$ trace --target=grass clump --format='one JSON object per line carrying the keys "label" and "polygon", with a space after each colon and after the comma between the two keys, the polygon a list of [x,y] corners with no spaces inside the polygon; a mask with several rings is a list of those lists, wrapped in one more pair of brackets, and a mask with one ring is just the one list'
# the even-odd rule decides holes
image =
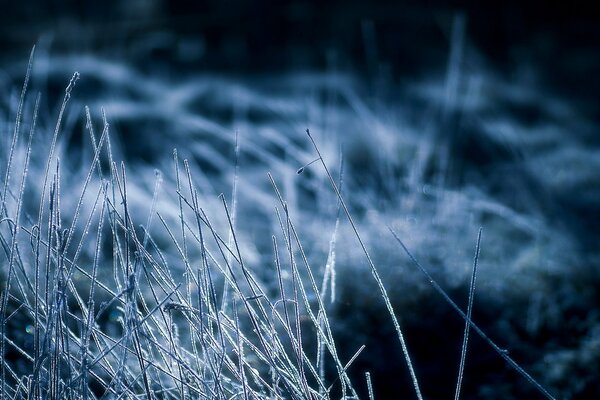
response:
{"label": "grass clump", "polygon": [[[318,100],[303,107],[303,93],[273,98],[226,81],[200,81],[169,89],[162,82],[146,82],[132,70],[85,59],[64,90],[53,129],[40,124],[41,95],[31,101],[32,55],[20,96],[8,106],[16,116],[9,142],[0,152],[3,169],[0,228],[2,297],[1,312],[2,398],[136,398],[285,399],[374,398],[403,394],[418,398],[440,398],[422,355],[431,342],[418,343],[429,312],[420,302],[429,302],[435,291],[441,300],[435,304],[456,323],[455,341],[437,344],[457,350],[455,360],[436,353],[455,399],[475,396],[477,383],[468,382],[471,347],[498,355],[503,378],[510,368],[531,393],[554,399],[535,359],[522,366],[501,346],[473,320],[490,316],[473,305],[477,275],[479,297],[493,305],[507,298],[519,302],[524,289],[547,293],[548,275],[561,276],[565,271],[538,265],[542,257],[570,246],[563,235],[547,229],[545,215],[514,207],[501,194],[465,185],[450,167],[453,151],[476,144],[467,137],[455,141],[439,155],[435,134],[423,138],[411,131],[399,136],[348,88],[348,82],[307,76],[294,78],[294,87],[303,88],[309,81],[326,94],[329,115],[320,115]],[[85,85],[86,73],[137,95],[111,100],[99,112],[100,130],[91,108],[74,97],[80,85]],[[371,355],[370,330],[388,333],[379,351],[399,351],[395,376],[382,385],[373,362],[391,363]],[[351,127],[358,120],[372,129],[373,135],[352,131],[344,152],[326,132]],[[257,135],[251,139],[227,126],[219,109],[229,97],[236,99],[235,124]],[[488,134],[478,151],[501,148],[498,139]],[[323,130],[320,135],[298,127],[306,118]],[[160,139],[155,126],[142,123],[145,118],[170,132],[169,140]],[[499,239],[503,234],[520,236],[530,247]],[[454,118],[454,102],[444,107],[444,121]],[[497,243],[481,243],[481,225]],[[212,95],[212,102],[203,116],[197,108]],[[529,327],[534,339],[548,321]],[[360,320],[369,318],[386,322],[374,327]],[[464,260],[473,259],[472,239],[478,238],[472,266]],[[504,271],[484,267],[507,262]],[[467,298],[465,311],[455,299]],[[483,382],[479,394],[489,393]]]}

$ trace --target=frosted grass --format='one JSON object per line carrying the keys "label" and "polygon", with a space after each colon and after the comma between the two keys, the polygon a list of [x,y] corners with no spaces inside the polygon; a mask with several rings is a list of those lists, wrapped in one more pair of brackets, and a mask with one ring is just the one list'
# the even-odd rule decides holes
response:
{"label": "frosted grass", "polygon": [[[1,99],[3,111],[16,122],[4,122],[0,174],[4,179],[0,228],[2,292],[2,394],[4,398],[64,397],[71,398],[375,398],[388,396],[375,371],[360,369],[375,365],[362,319],[371,314],[386,315],[400,341],[382,345],[402,348],[407,370],[397,369],[399,382],[407,381],[414,388],[394,388],[417,398],[432,398],[435,382],[413,350],[415,322],[406,315],[428,315],[418,304],[439,293],[466,324],[449,345],[461,359],[444,373],[455,380],[446,396],[465,397],[479,384],[483,393],[493,383],[473,382],[465,349],[471,328],[517,373],[513,381],[549,398],[575,396],[578,390],[567,383],[576,371],[563,352],[542,347],[543,355],[522,360],[522,352],[510,357],[498,343],[515,343],[511,329],[493,338],[475,323],[478,309],[524,301],[530,308],[556,298],[555,280],[562,281],[568,298],[586,275],[594,253],[583,253],[570,214],[557,211],[564,203],[557,186],[591,199],[599,188],[593,169],[599,163],[596,149],[586,145],[587,133],[566,135],[587,124],[568,103],[542,96],[532,88],[517,89],[484,69],[467,74],[457,60],[449,64],[449,77],[407,86],[385,107],[371,103],[357,79],[338,73],[284,75],[243,80],[216,76],[189,76],[176,81],[142,74],[129,66],[90,57],[54,58],[14,69],[27,77],[19,95]],[[495,107],[499,100],[536,104],[549,117],[532,128]],[[557,303],[553,311],[513,323],[527,327],[532,342],[565,313]],[[474,305],[473,241],[481,225],[485,235],[477,270],[477,300]],[[471,287],[466,312],[447,294]],[[350,315],[340,312],[349,296],[355,298]],[[400,256],[403,247],[420,272]],[[345,341],[341,330],[354,337],[357,345]],[[518,345],[535,349],[525,336]],[[516,319],[509,308],[501,321]],[[583,337],[593,337],[593,320]],[[410,104],[428,104],[420,113]],[[441,106],[445,122],[437,119]]]}

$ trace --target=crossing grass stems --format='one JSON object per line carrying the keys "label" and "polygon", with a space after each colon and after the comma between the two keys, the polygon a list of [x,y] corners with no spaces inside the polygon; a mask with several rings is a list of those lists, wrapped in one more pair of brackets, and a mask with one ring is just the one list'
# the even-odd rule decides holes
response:
{"label": "crossing grass stems", "polygon": [[[46,157],[42,179],[32,179],[28,173],[31,161],[39,162],[43,151],[33,147],[40,96],[36,97],[26,143],[22,145],[21,130],[33,59],[32,51],[17,109],[13,134],[7,156],[1,203],[0,238],[7,261],[2,263],[1,332],[1,398],[144,398],[269,399],[283,398],[298,399],[358,398],[358,391],[348,372],[366,347],[361,346],[350,359],[341,359],[325,297],[329,278],[333,301],[335,272],[316,272],[305,251],[293,214],[272,174],[268,174],[276,204],[275,212],[279,227],[271,236],[275,285],[268,286],[247,264],[236,228],[238,163],[236,154],[233,209],[221,194],[221,215],[213,215],[203,207],[190,161],[173,154],[174,176],[166,184],[162,173],[157,172],[146,225],[137,225],[132,214],[129,186],[134,176],[124,162],[118,163],[112,154],[109,120],[102,110],[102,133],[97,139],[90,110],[86,107],[84,116],[94,154],[68,225],[63,213],[65,188],[62,184],[65,167],[56,154],[64,113],[80,76],[76,72],[66,88]],[[466,312],[457,305],[412,254],[397,233],[390,227],[391,236],[435,290],[465,322],[454,400],[460,399],[469,339],[472,330],[544,397],[555,398],[472,321],[478,257],[486,245],[481,245],[482,229],[477,239]],[[322,168],[364,255],[397,336],[417,400],[423,398],[417,369],[413,366],[410,349],[384,283],[353,218],[339,183],[333,176],[314,136],[306,129],[306,139],[312,146],[316,159],[297,170],[299,175],[309,168]],[[160,193],[170,190],[176,194],[176,219],[157,211]],[[33,329],[32,343],[26,344],[12,333],[18,318]],[[23,206],[29,188],[40,184],[37,216]],[[364,378],[370,399],[378,398],[368,370]],[[316,352],[306,346],[308,335],[313,333]],[[183,266],[183,273],[177,275],[172,267],[174,261]],[[156,234],[155,220],[161,223],[162,236]],[[6,356],[17,353],[18,363]]]}

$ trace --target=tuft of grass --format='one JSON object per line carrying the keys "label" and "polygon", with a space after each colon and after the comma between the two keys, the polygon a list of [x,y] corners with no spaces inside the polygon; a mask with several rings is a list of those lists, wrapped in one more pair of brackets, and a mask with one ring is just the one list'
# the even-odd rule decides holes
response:
{"label": "tuft of grass", "polygon": [[[132,70],[90,59],[66,60],[43,64],[60,72],[79,62],[82,69],[67,83],[55,113],[43,108],[40,93],[31,101],[29,92],[37,75],[32,52],[19,98],[10,106],[16,116],[9,143],[0,150],[3,171],[0,229],[2,294],[0,316],[1,398],[281,399],[382,398],[408,393],[418,399],[438,397],[430,365],[421,360],[424,346],[459,351],[460,363],[442,370],[443,375],[457,377],[444,395],[460,399],[477,395],[468,367],[483,346],[469,335],[472,329],[515,374],[514,382],[528,382],[527,391],[552,399],[564,393],[540,369],[546,355],[509,354],[498,342],[509,342],[515,332],[505,328],[499,341],[493,324],[480,325],[478,312],[508,299],[518,304],[525,291],[552,294],[551,277],[571,274],[545,258],[563,252],[556,262],[569,260],[571,237],[548,226],[550,210],[530,211],[533,203],[513,204],[502,195],[460,184],[450,146],[437,151],[439,132],[422,136],[414,128],[401,135],[395,129],[397,119],[380,117],[351,90],[351,81],[298,75],[290,85],[299,91],[269,96],[228,81],[196,81],[171,88],[159,81],[146,82]],[[418,343],[430,311],[419,306],[436,292],[462,325],[451,341]],[[100,131],[93,116],[97,105],[93,99],[84,107],[76,92],[86,85],[86,74],[136,93],[132,98],[107,100],[107,107],[100,109]],[[392,339],[380,345],[386,355],[398,350],[402,363],[384,385],[373,367],[391,362],[374,356],[368,329],[386,331]],[[442,119],[449,126],[459,104],[460,69],[455,55],[451,62]],[[235,123],[247,127],[248,133],[227,126],[217,108],[233,98],[241,110]],[[482,248],[480,228],[471,270],[469,235],[482,225],[491,239]],[[311,82],[334,101],[306,100],[305,82]],[[480,139],[493,149],[478,148],[487,154],[504,147],[493,129]],[[544,334],[551,322],[530,322],[531,341]],[[381,315],[392,327],[362,325],[360,319]],[[350,132],[341,152],[339,138],[329,134],[346,128]],[[466,312],[455,298],[463,287],[468,288]],[[214,111],[200,103],[212,95]],[[478,281],[478,308],[474,304],[476,277]],[[401,249],[410,261],[394,258]],[[317,129],[303,131],[306,120]],[[151,144],[168,133],[171,139]],[[53,128],[45,124],[56,113]],[[81,145],[73,139],[81,129]],[[459,28],[452,39],[461,42]],[[542,173],[537,182],[551,179]],[[434,355],[445,366],[442,353]]]}

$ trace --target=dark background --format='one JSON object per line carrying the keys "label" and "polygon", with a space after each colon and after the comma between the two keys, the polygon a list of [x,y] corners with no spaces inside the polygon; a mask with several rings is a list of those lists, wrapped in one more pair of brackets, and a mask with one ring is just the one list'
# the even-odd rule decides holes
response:
{"label": "dark background", "polygon": [[212,70],[241,74],[296,70],[337,68],[375,75],[383,71],[396,79],[408,79],[446,69],[452,20],[458,12],[466,17],[468,43],[474,47],[492,67],[509,76],[518,66],[534,65],[539,79],[546,85],[578,99],[590,101],[600,90],[599,80],[594,78],[600,64],[600,17],[592,2],[555,1],[533,2],[507,1],[499,2],[433,1],[364,1],[350,0],[309,1],[303,0],[281,1],[215,0],[207,1],[127,0],[108,2],[82,2],[73,0],[32,2],[2,1],[0,17],[0,57],[3,63],[13,59],[23,60],[34,43],[48,44],[52,53],[86,53],[130,61],[143,68],[176,74],[186,71]]}

